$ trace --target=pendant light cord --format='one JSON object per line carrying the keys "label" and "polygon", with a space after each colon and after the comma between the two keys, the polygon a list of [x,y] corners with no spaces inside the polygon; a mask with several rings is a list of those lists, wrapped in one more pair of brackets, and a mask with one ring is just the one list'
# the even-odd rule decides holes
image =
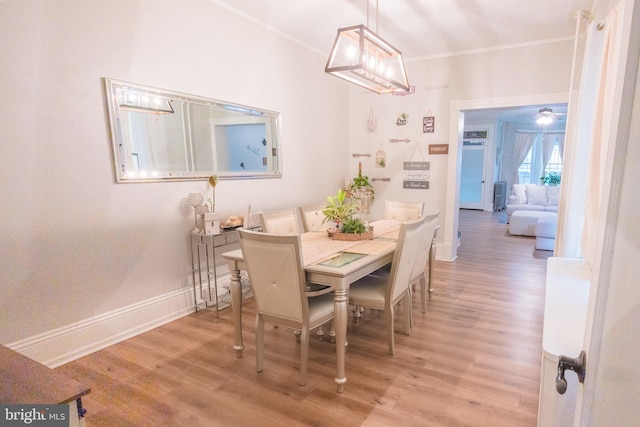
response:
{"label": "pendant light cord", "polygon": [[[376,20],[375,24],[376,24],[375,32],[378,33],[378,9],[379,11],[378,5],[378,1],[380,0],[376,0]],[[369,26],[369,5],[370,1],[368,0],[366,0],[366,4],[367,24],[367,28],[371,28]]]}

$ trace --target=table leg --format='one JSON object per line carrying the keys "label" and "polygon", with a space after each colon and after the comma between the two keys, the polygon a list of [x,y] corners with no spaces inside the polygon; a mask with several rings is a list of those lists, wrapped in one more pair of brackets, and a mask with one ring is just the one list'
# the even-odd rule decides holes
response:
{"label": "table leg", "polygon": [[334,310],[335,310],[334,319],[336,338],[336,357],[337,371],[335,381],[337,385],[337,393],[343,393],[344,389],[344,385],[347,381],[345,373],[345,360],[347,325],[347,289],[336,289],[334,292],[335,297]]}
{"label": "table leg", "polygon": [[243,349],[242,326],[242,292],[240,276],[240,271],[237,269],[231,269],[230,272],[231,278],[230,287],[232,308],[234,321],[235,337],[235,342],[234,349],[236,352],[236,357],[241,358]]}

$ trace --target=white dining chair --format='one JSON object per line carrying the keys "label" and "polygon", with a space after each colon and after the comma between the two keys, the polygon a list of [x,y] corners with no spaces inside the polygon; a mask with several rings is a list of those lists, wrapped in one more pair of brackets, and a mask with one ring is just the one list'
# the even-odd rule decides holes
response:
{"label": "white dining chair", "polygon": [[394,219],[401,222],[407,222],[416,220],[423,215],[425,204],[424,202],[404,202],[388,200],[385,200],[384,215],[384,219]]}
{"label": "white dining chair", "polygon": [[[420,287],[421,309],[422,313],[426,313],[426,300],[433,290],[432,285],[432,272],[435,255],[435,238],[440,225],[437,224],[439,217],[440,211],[438,210],[424,216],[425,223],[424,228],[425,233],[415,257],[411,272],[410,287],[411,292],[417,283]],[[373,274],[384,277],[388,277],[391,269],[389,264],[375,271]]]}
{"label": "white dining chair", "polygon": [[301,339],[300,385],[305,385],[307,381],[309,334],[311,330],[332,320],[334,316],[334,298],[331,293],[312,297],[307,296],[305,273],[302,260],[300,235],[280,235],[257,232],[239,229],[240,240],[242,252],[257,308],[256,325],[256,372],[262,372],[264,364],[264,322],[300,331]]}
{"label": "white dining chair", "polygon": [[415,257],[417,256],[424,238],[424,217],[415,221],[401,224],[396,248],[388,277],[371,274],[360,279],[352,284],[349,291],[349,303],[354,306],[380,310],[384,310],[385,314],[389,354],[395,354],[395,342],[394,338],[395,322],[395,306],[401,303],[404,314],[404,332],[409,336],[411,320],[411,295],[409,286]]}
{"label": "white dining chair", "polygon": [[325,204],[319,204],[317,205],[307,206],[299,208],[300,216],[302,220],[303,228],[305,232],[317,231],[321,231],[329,228],[329,223],[324,221],[325,217],[322,212],[325,207]]}
{"label": "white dining chair", "polygon": [[260,213],[260,218],[262,229],[265,233],[278,234],[300,234],[302,231],[299,222],[296,208],[287,209]]}
{"label": "white dining chair", "polygon": [[436,240],[439,230],[441,226],[437,225],[434,230],[431,246],[429,254],[429,263],[427,273],[428,271],[428,295],[430,299],[431,295],[434,290],[433,283],[433,274],[434,266],[436,255]]}

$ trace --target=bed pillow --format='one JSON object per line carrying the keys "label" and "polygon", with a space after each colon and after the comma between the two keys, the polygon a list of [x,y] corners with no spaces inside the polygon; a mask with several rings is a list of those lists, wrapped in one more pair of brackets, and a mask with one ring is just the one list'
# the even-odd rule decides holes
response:
{"label": "bed pillow", "polygon": [[547,186],[527,185],[526,188],[527,200],[527,204],[536,205],[547,206]]}
{"label": "bed pillow", "polygon": [[513,193],[517,198],[517,204],[527,204],[527,196],[525,186],[524,184],[513,184]]}

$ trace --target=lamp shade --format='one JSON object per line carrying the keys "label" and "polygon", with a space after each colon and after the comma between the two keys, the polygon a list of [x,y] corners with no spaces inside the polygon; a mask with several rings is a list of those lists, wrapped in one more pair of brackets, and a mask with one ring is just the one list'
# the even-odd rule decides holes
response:
{"label": "lamp shade", "polygon": [[364,25],[359,25],[339,29],[324,71],[377,93],[402,93],[410,90],[401,52],[380,37]]}

